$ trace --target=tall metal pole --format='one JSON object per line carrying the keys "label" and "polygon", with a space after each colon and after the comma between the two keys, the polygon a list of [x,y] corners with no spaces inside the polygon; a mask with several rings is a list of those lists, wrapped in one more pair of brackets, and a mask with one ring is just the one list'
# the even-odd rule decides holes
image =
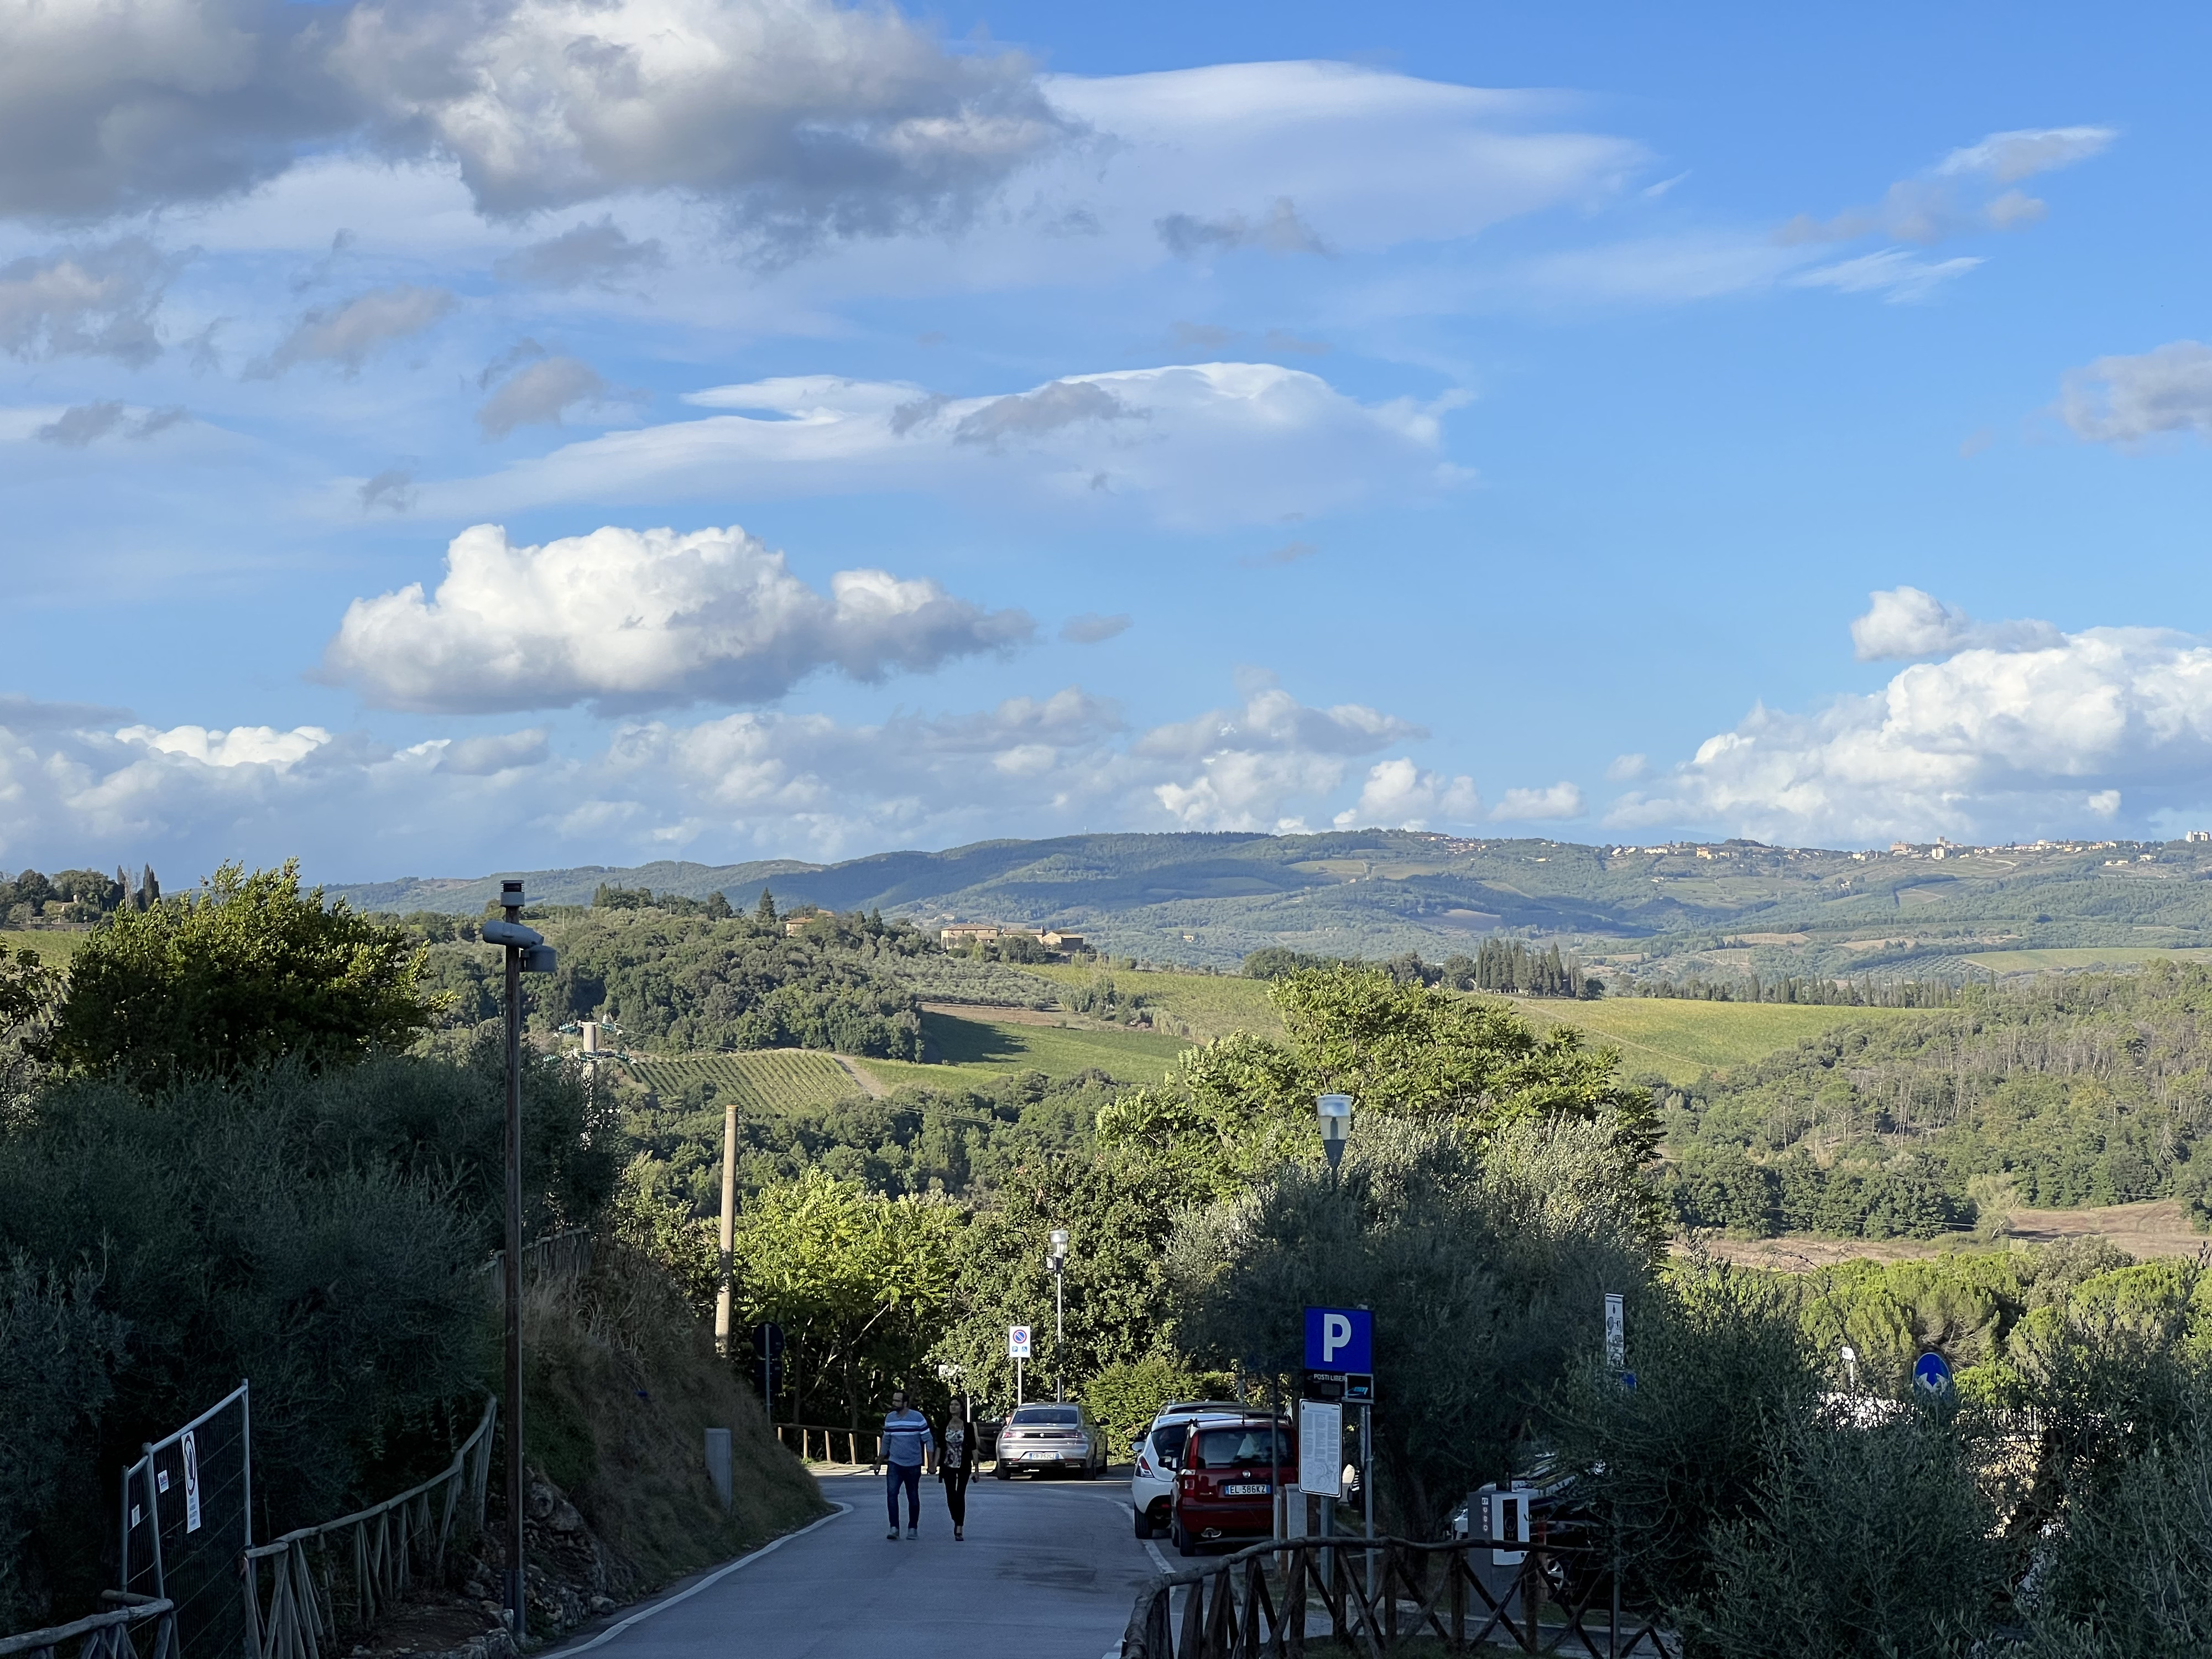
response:
{"label": "tall metal pole", "polygon": [[[520,1070],[520,949],[511,944],[504,947],[507,1062],[504,1274],[507,1489],[509,1528],[506,1597],[513,1638],[519,1648],[526,1636],[524,1557],[525,1491],[522,1408],[523,1376],[520,1319],[522,1154]],[[502,883],[501,902],[507,922],[516,922],[523,897],[520,880]]]}
{"label": "tall metal pole", "polygon": [[1055,1287],[1055,1400],[1065,1402],[1064,1321],[1064,1272],[1056,1271],[1054,1275]]}
{"label": "tall metal pole", "polygon": [[[726,1358],[730,1352],[732,1316],[734,1224],[734,1166],[737,1149],[738,1123],[737,1104],[734,1097],[726,1104],[724,1158],[722,1165],[719,1281],[715,1322],[715,1341],[718,1354]],[[769,1396],[764,1378],[764,1399]]]}

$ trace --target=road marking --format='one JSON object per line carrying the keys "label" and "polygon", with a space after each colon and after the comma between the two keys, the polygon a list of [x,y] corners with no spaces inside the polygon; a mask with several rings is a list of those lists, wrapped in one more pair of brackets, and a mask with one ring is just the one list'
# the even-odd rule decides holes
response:
{"label": "road marking", "polygon": [[777,1550],[785,1544],[854,1511],[852,1505],[833,1500],[834,1512],[794,1532],[787,1534],[720,1568],[689,1589],[636,1612],[586,1642],[552,1650],[560,1655],[579,1655],[594,1649],[635,1625],[703,1591],[724,1577]]}
{"label": "road marking", "polygon": [[1145,1548],[1161,1573],[1171,1576],[1175,1571],[1155,1543],[1146,1540]]}

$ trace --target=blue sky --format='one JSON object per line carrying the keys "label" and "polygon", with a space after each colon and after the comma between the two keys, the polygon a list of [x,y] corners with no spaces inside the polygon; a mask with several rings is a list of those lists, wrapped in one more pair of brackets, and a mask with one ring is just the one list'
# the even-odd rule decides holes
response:
{"label": "blue sky", "polygon": [[905,13],[801,0],[367,0],[304,8],[227,0],[0,9],[0,461],[10,629],[0,693],[0,864],[301,860],[326,879],[658,858],[823,857],[1064,830],[1417,827],[1609,842],[1743,834],[1801,843],[2173,834],[2212,818],[2212,624],[2200,597],[2212,368],[2206,337],[2202,13],[1987,6],[1780,15],[1770,8],[988,5]]}

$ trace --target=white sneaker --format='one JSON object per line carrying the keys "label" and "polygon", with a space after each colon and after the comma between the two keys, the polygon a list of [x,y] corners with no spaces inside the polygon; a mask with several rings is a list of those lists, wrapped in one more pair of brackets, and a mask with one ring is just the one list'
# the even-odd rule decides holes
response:
{"label": "white sneaker", "polygon": [[887,1540],[891,1541],[897,1541],[900,1535],[895,1526],[887,1534]]}
{"label": "white sneaker", "polygon": [[906,1536],[910,1540],[918,1539],[918,1528],[910,1525],[907,1531]]}

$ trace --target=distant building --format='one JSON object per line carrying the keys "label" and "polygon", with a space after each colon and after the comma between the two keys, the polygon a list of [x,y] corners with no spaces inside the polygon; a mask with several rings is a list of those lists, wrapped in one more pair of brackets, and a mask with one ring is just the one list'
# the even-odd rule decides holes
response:
{"label": "distant building", "polygon": [[1038,935],[1039,942],[1049,949],[1065,952],[1080,951],[1087,948],[1084,938],[1079,934],[1048,929]]}
{"label": "distant building", "polygon": [[2187,832],[2185,839],[2190,843],[2212,842],[2212,830],[2197,830]]}
{"label": "distant building", "polygon": [[994,941],[1016,930],[1006,928],[998,924],[967,923],[949,926],[939,930],[940,945],[948,948],[972,943]]}

